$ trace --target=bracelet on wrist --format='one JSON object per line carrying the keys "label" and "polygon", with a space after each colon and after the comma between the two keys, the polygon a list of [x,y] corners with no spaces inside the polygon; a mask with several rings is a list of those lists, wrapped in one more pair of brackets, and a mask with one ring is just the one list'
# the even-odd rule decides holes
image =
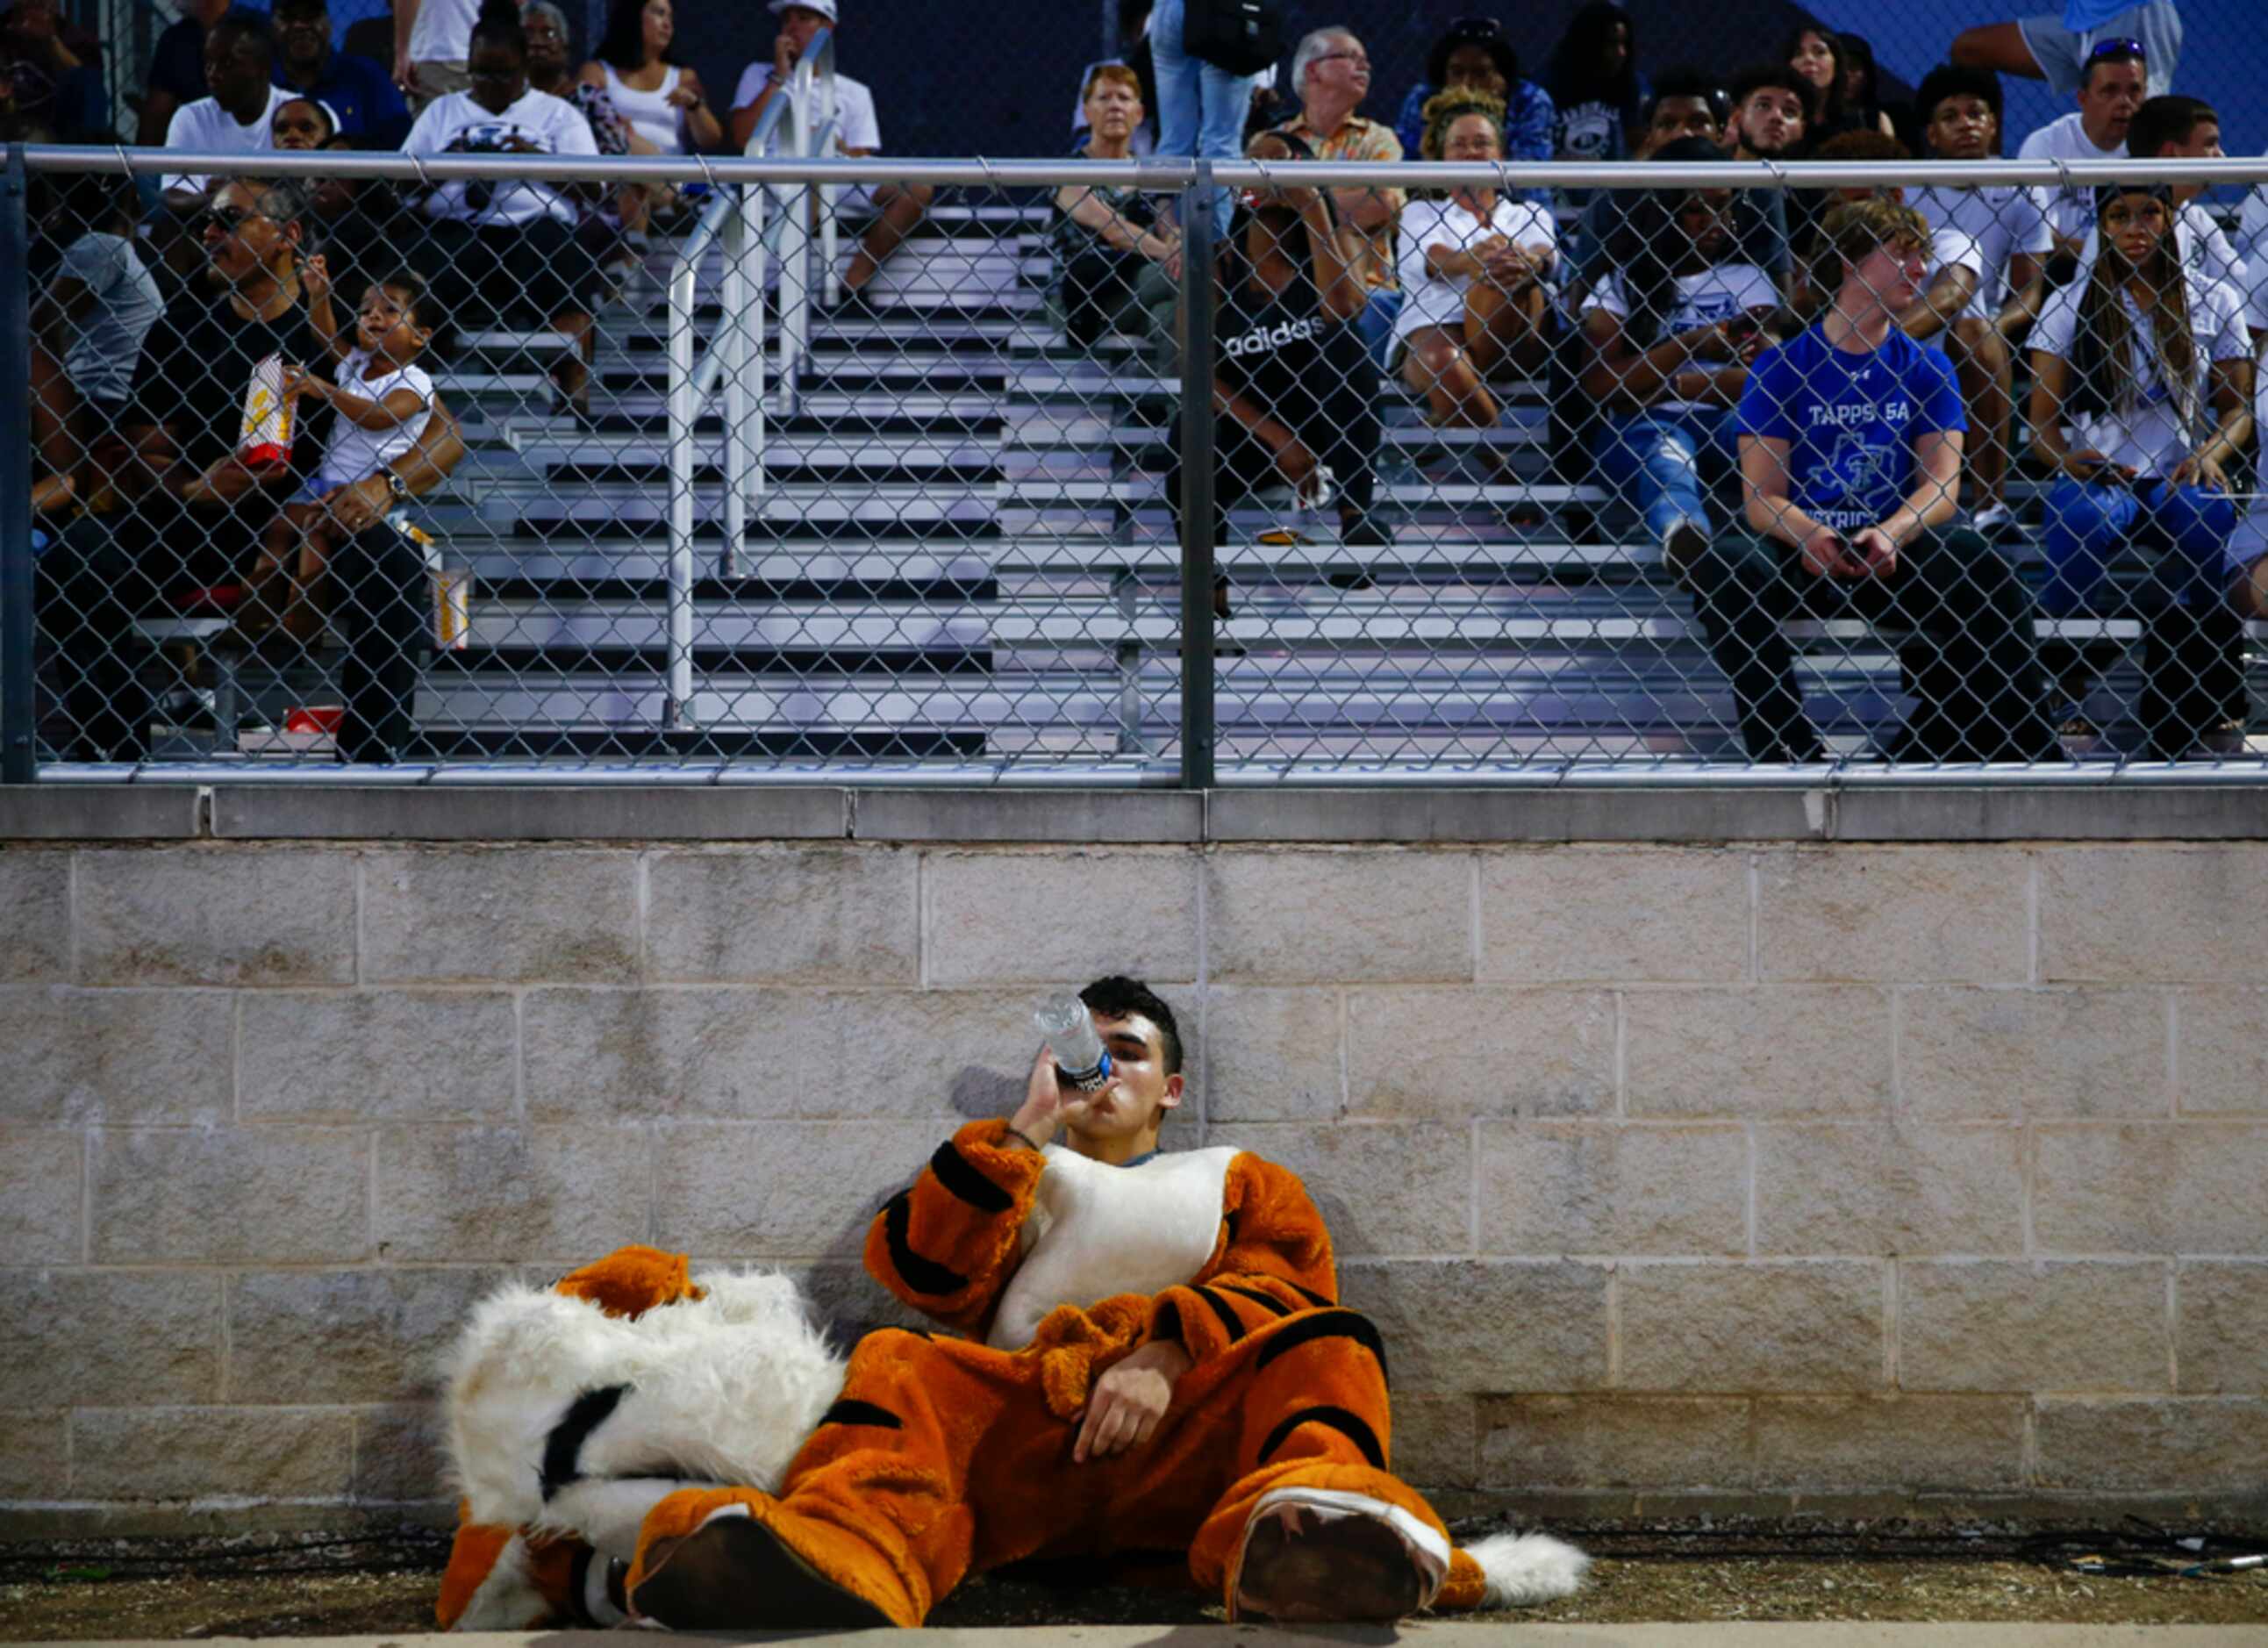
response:
{"label": "bracelet on wrist", "polygon": [[1011,1123],[1004,1123],[1004,1131],[1024,1143],[1028,1149],[1036,1153],[1043,1151],[1043,1147]]}

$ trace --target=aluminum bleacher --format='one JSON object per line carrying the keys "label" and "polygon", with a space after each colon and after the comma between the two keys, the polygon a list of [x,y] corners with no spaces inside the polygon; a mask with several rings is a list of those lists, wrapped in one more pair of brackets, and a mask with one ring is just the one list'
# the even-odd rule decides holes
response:
{"label": "aluminum bleacher", "polygon": [[[659,308],[602,310],[590,425],[540,413],[549,334],[475,333],[440,380],[474,449],[448,487],[418,510],[475,587],[466,644],[438,655],[417,696],[418,726],[437,755],[928,758],[1165,757],[1177,742],[1179,557],[1161,485],[1180,397],[1122,344],[1074,352],[1046,321],[1042,209],[944,204],[883,270],[874,320],[818,320],[792,409],[767,419],[764,492],[739,544],[722,538],[722,423],[713,405],[695,425],[695,694],[672,726],[666,689],[666,320]],[[1388,387],[1380,493],[1393,545],[1350,554],[1328,514],[1292,543],[1258,541],[1286,512],[1266,505],[1233,510],[1220,560],[1235,586],[1216,662],[1220,764],[1738,757],[1729,695],[1653,547],[1600,489],[1550,480],[1543,386],[1516,386],[1496,430],[1437,432],[1396,385]],[[1866,750],[1901,713],[1896,642],[1854,623],[1799,625],[1812,710],[1838,752]],[[2132,620],[2043,621],[2071,714],[2104,732],[2074,738],[2076,755],[2113,747],[2137,688]],[[320,685],[247,668],[240,686],[271,723]],[[703,335],[719,324],[713,259],[696,285]],[[280,747],[222,726],[222,748]],[[2036,521],[2035,488],[2019,479],[2014,499]]]}

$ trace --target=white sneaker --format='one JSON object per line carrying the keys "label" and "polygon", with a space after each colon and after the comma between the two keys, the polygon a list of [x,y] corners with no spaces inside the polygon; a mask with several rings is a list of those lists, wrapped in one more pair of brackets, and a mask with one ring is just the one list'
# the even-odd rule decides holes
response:
{"label": "white sneaker", "polygon": [[1972,529],[1992,540],[1995,540],[2016,531],[2017,524],[2014,511],[2005,500],[1996,500],[1970,513],[1970,524]]}

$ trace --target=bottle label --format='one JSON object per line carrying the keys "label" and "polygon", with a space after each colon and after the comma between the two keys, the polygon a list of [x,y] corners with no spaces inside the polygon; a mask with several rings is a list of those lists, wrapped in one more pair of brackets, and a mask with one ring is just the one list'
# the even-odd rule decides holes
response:
{"label": "bottle label", "polygon": [[1110,1076],[1113,1063],[1107,1051],[1101,1054],[1099,1065],[1086,1072],[1074,1072],[1058,1064],[1058,1074],[1061,1078],[1083,1091],[1094,1091],[1105,1084]]}

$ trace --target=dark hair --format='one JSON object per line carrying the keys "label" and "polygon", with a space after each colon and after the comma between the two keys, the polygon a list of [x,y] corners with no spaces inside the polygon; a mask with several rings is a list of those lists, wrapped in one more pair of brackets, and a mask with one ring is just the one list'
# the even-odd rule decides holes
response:
{"label": "dark hair", "polygon": [[[592,55],[620,70],[631,71],[645,66],[642,16],[646,0],[611,0],[605,31]],[[662,53],[661,63],[676,63],[673,39],[672,48]]]}
{"label": "dark hair", "polygon": [[1459,46],[1479,45],[1487,48],[1499,74],[1505,79],[1507,97],[1521,78],[1521,65],[1516,50],[1504,35],[1498,20],[1486,17],[1466,17],[1454,19],[1432,46],[1426,62],[1426,80],[1437,92],[1446,85],[1447,59]]}
{"label": "dark hair", "polygon": [[[1638,118],[1637,71],[1638,33],[1631,13],[1614,0],[1587,0],[1576,9],[1550,55],[1547,70],[1550,93],[1562,107],[1593,100],[1609,102],[1622,109],[1628,122]],[[1617,24],[1629,30],[1630,52],[1617,75],[1610,79],[1602,77],[1597,64]]]}
{"label": "dark hair", "polygon": [[1811,158],[1817,160],[1862,161],[1903,160],[1911,159],[1911,152],[1904,142],[1873,127],[1862,126],[1838,133],[1814,151]]}
{"label": "dark hair", "polygon": [[213,26],[207,39],[226,55],[232,55],[248,42],[255,47],[272,66],[276,41],[269,15],[232,7]]}
{"label": "dark hair", "polygon": [[2082,63],[2080,88],[2084,91],[2091,86],[2094,70],[2102,65],[2131,63],[2144,65],[2146,74],[2146,59],[2138,43],[2105,41],[2098,43]]}
{"label": "dark hair", "polygon": [[[1623,327],[1632,343],[1643,350],[1659,341],[1676,296],[1676,264],[1681,260],[1677,214],[1695,190],[1674,187],[1640,190],[1608,239],[1608,262],[1618,274],[1625,307]],[[1685,137],[1666,144],[1651,157],[1655,163],[1721,162],[1728,151],[1703,137]]]}
{"label": "dark hair", "polygon": [[1932,68],[1921,80],[1915,98],[1914,118],[1925,129],[1933,122],[1938,106],[1948,98],[1960,96],[1975,97],[1986,101],[1998,124],[2004,114],[2003,91],[1999,74],[1990,70],[1946,63]]}
{"label": "dark hair", "polygon": [[2153,159],[2167,145],[2186,142],[2198,124],[2209,122],[2218,124],[2220,119],[2214,108],[2201,99],[2180,94],[2166,94],[2147,99],[2139,106],[2129,126],[2126,151],[2132,159]]}
{"label": "dark hair", "polygon": [[[1216,251],[1216,270],[1219,280],[1231,288],[1252,274],[1244,243],[1253,212],[1239,200],[1233,207],[1229,225],[1219,236]],[[1314,145],[1297,133],[1277,127],[1253,133],[1247,140],[1247,146],[1262,137],[1273,137],[1285,145],[1294,160],[1312,160],[1317,158]],[[1336,220],[1330,192],[1325,189],[1321,196],[1326,215]]]}
{"label": "dark hair", "polygon": [[1844,76],[1847,60],[1840,36],[1833,30],[1817,23],[1804,21],[1794,26],[1786,35],[1778,55],[1783,63],[1791,63],[1805,36],[1817,36],[1828,46],[1834,67],[1828,85],[1823,92],[1800,76],[1797,77],[1810,104],[1812,122],[1822,129],[1834,129],[1845,120]]}
{"label": "dark hair", "polygon": [[287,12],[296,15],[315,12],[328,13],[328,0],[271,0],[270,18],[279,18]]}
{"label": "dark hair", "polygon": [[[2132,403],[2139,388],[2132,365],[2135,341],[2116,262],[2117,255],[2111,236],[2101,233],[2094,266],[2083,272],[2064,410],[2073,417],[2122,409]],[[2163,184],[2110,184],[2094,189],[2094,216],[2098,222],[2112,203],[2125,196],[2142,194],[2164,205],[2167,230],[2151,258],[2161,296],[2145,323],[2161,360],[2161,379],[2176,407],[2195,361],[2195,345],[2190,330],[2188,284],[2180,261],[2178,235],[2170,188]],[[2185,426],[2190,420],[2184,409],[2180,418]]]}
{"label": "dark hair", "polygon": [[515,0],[484,0],[470,33],[470,43],[484,42],[505,48],[524,64],[528,51],[520,8]]}
{"label": "dark hair", "polygon": [[1877,65],[1870,42],[1863,35],[1844,31],[1837,37],[1843,50],[1846,77],[1850,70],[1856,69],[1863,74],[1864,92],[1856,107],[1870,120],[1878,112],[1879,94]]}
{"label": "dark hair", "polygon": [[398,293],[402,297],[405,313],[413,323],[434,333],[439,329],[443,319],[427,278],[412,270],[402,268],[370,284],[376,288]]}
{"label": "dark hair", "polygon": [[[292,95],[275,106],[275,112],[278,113],[293,103],[304,103],[315,109],[321,117],[326,129],[325,144],[339,135],[337,120],[328,104],[319,99],[310,95]],[[270,122],[272,127],[273,117],[271,114]]]}
{"label": "dark hair", "polygon": [[139,203],[132,175],[114,171],[93,171],[74,174],[48,174],[49,183],[45,210],[49,218],[73,239],[84,233],[104,230],[122,217],[130,222],[139,218]]}
{"label": "dark hair", "polygon": [[1785,63],[1753,64],[1733,76],[1727,89],[1731,108],[1737,109],[1757,90],[1768,87],[1787,91],[1798,97],[1806,108],[1808,122],[1815,89]]}
{"label": "dark hair", "polygon": [[1674,98],[1690,98],[1703,100],[1721,125],[1727,114],[1724,92],[1712,75],[1689,66],[1681,66],[1667,70],[1654,79],[1651,96],[1644,103],[1640,125],[1650,127],[1662,101]]}
{"label": "dark hair", "polygon": [[1167,1076],[1182,1073],[1185,1054],[1175,1016],[1170,1006],[1142,982],[1122,975],[1109,975],[1092,982],[1079,992],[1079,999],[1089,1009],[1110,1019],[1138,1015],[1148,1018],[1159,1029],[1163,1068]]}

